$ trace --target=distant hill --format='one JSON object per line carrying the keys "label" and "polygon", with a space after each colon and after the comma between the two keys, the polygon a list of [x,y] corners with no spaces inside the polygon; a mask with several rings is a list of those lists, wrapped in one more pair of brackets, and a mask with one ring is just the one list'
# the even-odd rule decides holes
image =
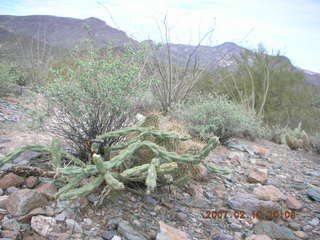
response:
{"label": "distant hill", "polygon": [[130,42],[136,42],[130,38],[123,32],[109,26],[103,21],[96,18],[80,19],[61,17],[43,15],[21,16],[0,15],[0,25],[5,28],[16,34],[31,37],[38,41],[43,41],[55,47],[64,48],[70,48],[82,42],[90,37],[95,43],[97,47],[102,47],[109,43],[113,42],[116,45],[121,45]]}

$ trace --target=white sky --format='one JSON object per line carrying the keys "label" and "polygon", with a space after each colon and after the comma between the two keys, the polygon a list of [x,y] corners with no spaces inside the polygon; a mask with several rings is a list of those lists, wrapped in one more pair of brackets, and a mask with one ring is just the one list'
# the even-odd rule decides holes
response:
{"label": "white sky", "polygon": [[160,40],[160,34],[157,26],[167,13],[171,34],[171,41],[175,43],[196,44],[199,39],[199,35],[203,35],[208,30],[214,26],[215,30],[210,40],[205,44],[216,45],[228,41],[234,42],[247,48],[256,48],[258,43],[262,43],[271,51],[279,51],[291,59],[294,64],[305,69],[320,72],[320,0],[156,0],[65,0],[0,0],[0,14],[15,15],[51,15],[80,18],[96,17],[105,20],[107,24],[125,31],[128,35],[140,41],[147,39]]}

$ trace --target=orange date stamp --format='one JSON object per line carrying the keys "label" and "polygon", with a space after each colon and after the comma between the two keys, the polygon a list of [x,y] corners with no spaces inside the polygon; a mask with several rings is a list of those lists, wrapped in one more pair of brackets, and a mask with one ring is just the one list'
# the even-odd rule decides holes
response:
{"label": "orange date stamp", "polygon": [[286,210],[282,211],[278,210],[262,211],[253,211],[249,212],[241,210],[219,210],[213,209],[215,210],[208,210],[201,216],[205,219],[225,219],[229,218],[240,219],[244,219],[255,218],[261,220],[265,220],[286,219],[294,219],[297,217],[297,213],[295,211],[291,210]]}

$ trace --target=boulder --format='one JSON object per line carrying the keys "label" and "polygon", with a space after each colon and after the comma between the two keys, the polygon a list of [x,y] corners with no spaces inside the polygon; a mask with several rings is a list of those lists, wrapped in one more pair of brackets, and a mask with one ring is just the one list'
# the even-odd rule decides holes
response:
{"label": "boulder", "polygon": [[26,214],[33,209],[46,205],[47,205],[48,202],[46,197],[42,194],[34,190],[24,189],[23,190],[19,190],[9,195],[9,197],[6,203],[6,209],[13,215],[17,216],[21,216]]}

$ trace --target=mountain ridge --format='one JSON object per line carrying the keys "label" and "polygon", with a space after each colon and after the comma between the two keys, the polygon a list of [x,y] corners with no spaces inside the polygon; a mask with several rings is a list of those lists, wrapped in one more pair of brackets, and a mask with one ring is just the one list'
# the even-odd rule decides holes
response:
{"label": "mountain ridge", "polygon": [[[91,38],[97,47],[103,47],[111,43],[117,47],[129,43],[140,44],[137,41],[127,36],[125,32],[109,26],[105,21],[95,17],[91,17],[84,19],[46,15],[32,15],[26,16],[0,15],[0,27],[7,30],[11,34],[32,38],[39,42],[43,42],[57,48],[64,48],[69,49],[79,44],[86,39]],[[226,42],[215,46],[208,46],[204,45],[196,46],[185,44],[178,44],[170,43],[171,51],[173,52],[176,63],[183,63],[192,51],[197,48],[193,61],[199,61],[199,66],[210,69],[213,71],[218,67],[225,67],[233,64],[233,56],[240,56],[240,53],[249,49],[240,46],[233,42]],[[306,81],[311,84],[320,85],[320,74],[294,66],[298,69],[304,72],[306,76]],[[3,31],[0,37],[0,44],[2,44],[5,37]],[[165,49],[161,49],[158,54],[164,54]],[[145,40],[144,42],[154,42],[151,40]],[[286,56],[285,58],[290,61]],[[1,55],[1,47],[0,52]]]}

